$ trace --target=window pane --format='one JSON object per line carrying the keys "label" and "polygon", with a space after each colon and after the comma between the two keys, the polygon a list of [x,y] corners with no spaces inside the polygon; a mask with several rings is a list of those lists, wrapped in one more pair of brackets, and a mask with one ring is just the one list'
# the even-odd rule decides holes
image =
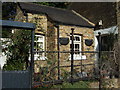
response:
{"label": "window pane", "polygon": [[43,37],[39,37],[38,40],[43,40]]}
{"label": "window pane", "polygon": [[[79,51],[79,44],[75,44],[75,51]],[[79,52],[76,52],[76,54],[79,54]]]}
{"label": "window pane", "polygon": [[34,49],[35,53],[36,55],[36,49]]}
{"label": "window pane", "polygon": [[36,46],[36,42],[34,42],[34,46]]}
{"label": "window pane", "polygon": [[79,37],[75,37],[76,42],[77,41],[80,41],[80,38]]}
{"label": "window pane", "polygon": [[79,44],[75,44],[75,49],[79,49]]}

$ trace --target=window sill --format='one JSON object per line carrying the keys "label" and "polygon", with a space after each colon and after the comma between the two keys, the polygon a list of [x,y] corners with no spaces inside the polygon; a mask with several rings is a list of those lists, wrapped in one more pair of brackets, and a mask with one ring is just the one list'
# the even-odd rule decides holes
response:
{"label": "window sill", "polygon": [[[86,60],[86,55],[81,55],[83,56],[74,56],[73,59],[76,60]],[[69,59],[70,61],[71,59],[71,55]]]}
{"label": "window sill", "polygon": [[[34,56],[34,61],[44,61],[48,58],[43,56],[38,58],[38,56]],[[29,57],[29,62],[31,59],[31,57]]]}
{"label": "window sill", "polygon": [[43,60],[43,61],[47,59],[47,58],[43,56],[44,57],[39,57],[39,58],[35,56],[34,57],[35,62],[37,59],[37,61],[42,60]]}

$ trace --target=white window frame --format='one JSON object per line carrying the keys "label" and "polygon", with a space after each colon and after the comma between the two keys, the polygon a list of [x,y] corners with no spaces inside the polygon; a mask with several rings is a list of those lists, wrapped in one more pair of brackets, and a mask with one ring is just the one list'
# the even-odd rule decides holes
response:
{"label": "white window frame", "polygon": [[[35,46],[36,48],[35,43],[34,46],[34,51],[43,51],[45,50],[45,36],[44,35],[40,35],[36,34],[35,37],[35,38],[38,37],[38,40],[33,40],[35,41],[33,42],[38,44],[38,43],[40,44],[38,45],[39,47],[41,42],[42,44],[41,43],[42,47],[41,49],[39,48],[36,49]],[[34,53],[34,60],[45,60],[45,53],[38,53]],[[41,56],[39,55],[41,54]],[[37,50],[37,49],[38,49],[39,50]]]}
{"label": "white window frame", "polygon": [[[74,50],[75,52],[75,46],[76,44],[79,45],[79,51],[82,51],[82,36],[77,34],[75,34],[74,37]],[[75,53],[74,52],[73,58],[75,60],[86,60],[86,55],[82,55],[82,53],[77,54]],[[79,39],[79,41],[77,41],[75,37],[78,37]],[[72,40],[70,40],[70,46],[72,44]],[[71,61],[71,55],[70,53],[70,58],[69,58]],[[70,34],[70,36],[71,36],[71,35]],[[71,47],[70,48],[71,50]]]}

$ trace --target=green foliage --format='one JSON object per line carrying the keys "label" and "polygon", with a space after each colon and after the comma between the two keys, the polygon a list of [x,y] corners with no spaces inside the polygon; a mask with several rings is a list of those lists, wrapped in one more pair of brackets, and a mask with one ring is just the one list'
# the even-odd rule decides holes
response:
{"label": "green foliage", "polygon": [[67,80],[70,75],[70,72],[67,71],[63,69],[60,70],[64,73],[61,74],[61,78],[65,80]]}
{"label": "green foliage", "polygon": [[115,35],[111,33],[108,37],[107,40],[106,40],[108,45],[106,46],[110,49],[108,50],[112,50],[115,40]]}
{"label": "green foliage", "polygon": [[67,8],[67,7],[69,4],[69,2],[36,2],[34,3],[39,4],[49,6],[60,8]]}
{"label": "green foliage", "polygon": [[26,64],[20,61],[22,60],[10,60],[12,61],[8,60],[10,61],[6,62],[10,64],[6,64],[4,67],[4,70],[10,70],[8,71],[17,70],[23,70],[24,68],[22,67]]}
{"label": "green foliage", "polygon": [[7,46],[7,50],[6,48],[4,51],[7,56],[7,62],[5,66],[4,65],[3,70],[24,70],[25,68],[25,64],[29,64],[27,63],[28,61],[30,46],[30,38],[31,32],[27,30],[15,30],[15,32],[12,36],[11,34],[10,42]]}
{"label": "green foliage", "polygon": [[[2,5],[2,20],[14,20],[15,19],[16,11],[16,7],[17,7],[16,3],[10,2],[3,2]],[[9,28],[5,29],[7,28],[2,28],[2,36],[3,38],[7,38],[10,37],[11,32],[11,28],[10,27],[8,31],[7,29]]]}
{"label": "green foliage", "polygon": [[16,11],[16,5],[17,7],[16,3],[10,2],[3,2],[2,5],[2,19],[5,20],[14,20]]}
{"label": "green foliage", "polygon": [[66,83],[68,82],[61,84],[63,85],[53,85],[52,89],[53,88],[87,88],[85,89],[90,88],[89,83],[88,81],[78,81],[80,82],[73,83],[73,85],[70,83]]}
{"label": "green foliage", "polygon": [[43,89],[44,90],[44,88],[47,88],[49,90],[50,89],[51,90],[53,88],[59,89],[57,88],[62,89],[69,89],[67,88],[75,90],[73,89],[77,88],[79,89],[83,89],[87,90],[85,89],[89,90],[90,88],[90,83],[92,82],[86,81],[78,81],[80,82],[75,82],[72,84],[68,82],[65,82],[61,84],[55,85],[45,85],[41,87],[37,87]]}
{"label": "green foliage", "polygon": [[103,43],[104,47],[103,45],[103,50],[106,50],[108,52],[102,52],[101,55],[102,53],[101,58],[102,62],[101,63],[101,68],[103,76],[104,78],[106,74],[107,75],[111,75],[117,77],[118,77],[118,72],[117,74],[118,70],[118,66],[119,67],[117,62],[116,59],[116,55],[115,54],[117,53],[113,52],[112,53],[108,51],[112,51],[113,51],[115,47],[116,48],[118,46],[115,46],[117,41],[117,35],[115,35],[112,33],[108,35],[109,36],[104,37],[104,43],[103,41],[104,45]]}
{"label": "green foliage", "polygon": [[8,30],[8,28],[2,28],[2,38],[9,38],[11,34],[11,29]]}
{"label": "green foliage", "polygon": [[102,38],[103,40],[102,44],[103,42],[102,50],[105,51],[112,51],[113,49],[113,47],[115,43],[117,40],[117,35],[115,35],[112,33],[111,33],[107,36],[105,36]]}
{"label": "green foliage", "polygon": [[57,71],[56,67],[57,69],[56,65],[57,61],[55,58],[56,56],[57,55],[53,55],[52,57],[54,57],[54,59],[52,58],[51,57],[51,56],[48,57],[47,58],[45,61],[46,61],[46,66],[44,67],[41,66],[36,63],[37,66],[39,66],[39,73],[37,73],[34,79],[35,79],[35,81],[43,82],[44,81],[51,81],[57,79],[55,77],[57,76],[56,73],[57,75],[56,71]]}

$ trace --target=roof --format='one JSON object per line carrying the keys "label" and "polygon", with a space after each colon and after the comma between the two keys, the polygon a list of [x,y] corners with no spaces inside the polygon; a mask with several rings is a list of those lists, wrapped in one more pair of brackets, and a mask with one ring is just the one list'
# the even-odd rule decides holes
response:
{"label": "roof", "polygon": [[93,25],[86,20],[75,13],[73,11],[69,10],[68,10],[57,8],[52,7],[48,6],[40,5],[32,3],[30,3],[20,2],[19,5],[21,9],[28,13],[38,14],[42,13],[47,14],[47,16],[51,18],[54,22],[59,23],[70,25],[73,25],[87,27],[94,27],[94,25]]}

